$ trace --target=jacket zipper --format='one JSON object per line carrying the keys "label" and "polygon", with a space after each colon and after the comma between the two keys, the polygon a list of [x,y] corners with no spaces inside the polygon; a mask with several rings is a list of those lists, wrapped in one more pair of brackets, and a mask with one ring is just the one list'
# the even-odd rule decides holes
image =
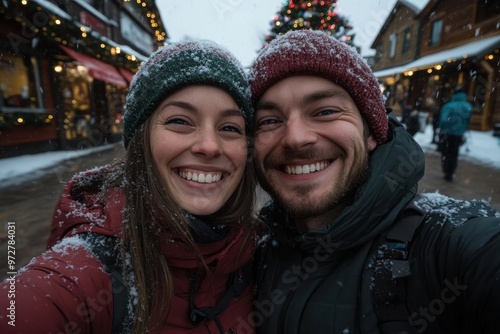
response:
{"label": "jacket zipper", "polygon": [[[295,291],[290,289],[282,308],[278,325],[278,329],[277,333],[280,333],[285,334],[284,329],[285,318],[288,308],[288,307],[292,300],[295,293],[300,287],[300,284]],[[304,274],[302,266],[300,266],[300,274]],[[299,263],[302,263],[304,256],[302,255]]]}

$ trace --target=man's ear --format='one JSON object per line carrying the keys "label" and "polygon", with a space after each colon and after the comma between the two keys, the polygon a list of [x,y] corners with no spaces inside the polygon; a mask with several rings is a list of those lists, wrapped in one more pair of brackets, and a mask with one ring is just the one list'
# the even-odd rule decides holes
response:
{"label": "man's ear", "polygon": [[373,136],[374,135],[370,135],[367,140],[368,145],[368,149],[370,152],[374,150],[377,146],[377,142]]}

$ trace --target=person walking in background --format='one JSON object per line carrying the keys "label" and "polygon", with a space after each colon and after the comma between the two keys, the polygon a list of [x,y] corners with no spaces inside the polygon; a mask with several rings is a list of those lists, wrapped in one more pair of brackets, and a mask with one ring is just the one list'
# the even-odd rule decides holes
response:
{"label": "person walking in background", "polygon": [[421,128],[419,117],[421,105],[421,100],[419,99],[415,104],[414,108],[410,111],[406,119],[406,126],[407,130],[410,134],[413,137],[416,133],[420,131],[420,126]]}
{"label": "person walking in background", "polygon": [[[124,142],[127,152],[123,161],[77,175],[67,184],[55,210],[48,250],[0,286],[0,333],[252,333],[254,329],[238,321],[252,312],[252,277],[251,262],[256,241],[253,214],[254,173],[249,153],[252,108],[248,81],[242,66],[228,51],[209,41],[190,41],[170,44],[154,53],[134,76],[126,101],[124,119]],[[11,284],[15,284],[15,327],[8,324],[9,301],[6,297]]]}
{"label": "person walking in background", "polygon": [[412,137],[418,132],[420,131],[420,127],[419,112],[416,108],[410,112],[410,113],[407,120],[407,130]]}
{"label": "person walking in background", "polygon": [[433,101],[429,106],[432,116],[432,126],[433,132],[432,137],[431,144],[437,144],[437,148],[439,151],[439,127],[440,109],[439,105],[435,102]]}
{"label": "person walking in background", "polygon": [[255,166],[259,182],[273,199],[259,212],[270,233],[260,244],[256,254],[257,279],[254,317],[258,333],[288,334],[309,333],[355,334],[362,333],[497,333],[500,326],[500,214],[484,201],[461,201],[437,194],[417,194],[418,183],[424,173],[425,161],[423,151],[391,112],[388,116],[377,80],[364,60],[353,48],[320,31],[302,30],[289,32],[275,39],[261,51],[251,66],[250,77],[255,114]]}
{"label": "person walking in background", "polygon": [[468,129],[472,113],[472,106],[467,100],[467,94],[461,88],[457,88],[452,94],[451,101],[447,103],[442,107],[439,120],[440,138],[439,148],[442,155],[442,168],[445,181],[452,181],[458,164],[458,159],[460,146],[464,143],[465,137],[465,133]]}

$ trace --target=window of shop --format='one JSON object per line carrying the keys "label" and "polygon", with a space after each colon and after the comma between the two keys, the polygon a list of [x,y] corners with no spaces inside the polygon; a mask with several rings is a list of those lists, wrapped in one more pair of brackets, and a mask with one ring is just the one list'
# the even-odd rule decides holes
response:
{"label": "window of shop", "polygon": [[52,115],[48,115],[47,111],[44,107],[43,92],[41,85],[40,75],[38,63],[36,58],[32,56],[24,56],[10,55],[7,53],[0,54],[0,127],[8,128],[12,126],[22,125],[26,124],[31,125],[49,125],[52,121]]}
{"label": "window of shop", "polygon": [[88,139],[91,135],[91,132],[96,122],[95,116],[91,114],[90,97],[90,88],[93,80],[88,74],[88,69],[73,62],[68,62],[55,65],[55,70],[58,75],[60,94],[62,100],[63,116],[64,114],[63,125],[63,133],[66,140]]}
{"label": "window of shop", "polygon": [[490,93],[488,88],[491,84],[488,82],[493,78],[490,78],[491,74],[481,69],[476,70],[473,76],[469,79],[472,85],[472,98],[471,102],[473,106],[473,112],[476,114],[481,115],[486,105],[487,97]]}
{"label": "window of shop", "polygon": [[62,101],[61,105],[63,109],[62,132],[63,137],[72,145],[87,145],[96,146],[105,141],[114,142],[121,140],[123,129],[123,115],[127,88],[95,79],[88,68],[75,61],[61,62],[54,66],[58,79],[59,93]]}
{"label": "window of shop", "polygon": [[389,37],[390,45],[389,57],[392,58],[394,58],[396,53],[396,44],[397,40],[396,35],[395,33],[391,33]]}
{"label": "window of shop", "polygon": [[430,45],[433,46],[439,45],[440,43],[442,29],[442,25],[443,23],[442,19],[438,19],[440,20],[436,20],[432,23],[432,27],[430,39]]}
{"label": "window of shop", "polygon": [[12,56],[4,54],[0,58],[0,107],[3,109],[7,108],[24,109],[28,109],[43,108],[43,101],[39,87],[41,87],[37,61],[35,57]]}
{"label": "window of shop", "polygon": [[428,110],[433,112],[441,107],[441,103],[442,97],[440,96],[441,92],[441,75],[431,75],[427,77],[427,81],[425,89],[424,100],[424,109]]}
{"label": "window of shop", "polygon": [[127,92],[127,88],[109,84],[106,84],[106,94],[108,102],[109,114],[109,134],[113,136],[120,136],[123,132],[123,117],[125,101]]}

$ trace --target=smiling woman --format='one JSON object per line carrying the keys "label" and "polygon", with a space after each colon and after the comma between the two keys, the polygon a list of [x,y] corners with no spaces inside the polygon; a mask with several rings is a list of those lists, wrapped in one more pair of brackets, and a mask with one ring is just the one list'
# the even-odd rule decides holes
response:
{"label": "smiling woman", "polygon": [[228,201],[240,182],[246,165],[247,153],[244,119],[237,105],[230,95],[221,89],[209,86],[189,86],[167,97],[150,118],[146,125],[149,129],[150,146],[155,163],[168,191],[177,205],[188,212],[198,215],[208,215],[214,213]]}
{"label": "smiling woman", "polygon": [[[128,152],[122,161],[77,175],[68,184],[56,208],[48,244],[49,250],[31,262],[16,278],[16,312],[20,319],[23,312],[30,314],[30,322],[15,323],[18,332],[64,332],[68,328],[85,332],[180,333],[252,333],[251,319],[251,261],[255,247],[256,225],[252,217],[255,182],[249,152],[252,109],[250,104],[249,85],[243,69],[230,53],[216,44],[206,41],[191,41],[167,46],[153,54],[134,77],[127,98],[124,117],[124,143]],[[6,323],[0,324],[0,332],[10,332]],[[2,298],[0,305],[5,310],[8,306]],[[9,290],[8,281],[0,287]]]}

